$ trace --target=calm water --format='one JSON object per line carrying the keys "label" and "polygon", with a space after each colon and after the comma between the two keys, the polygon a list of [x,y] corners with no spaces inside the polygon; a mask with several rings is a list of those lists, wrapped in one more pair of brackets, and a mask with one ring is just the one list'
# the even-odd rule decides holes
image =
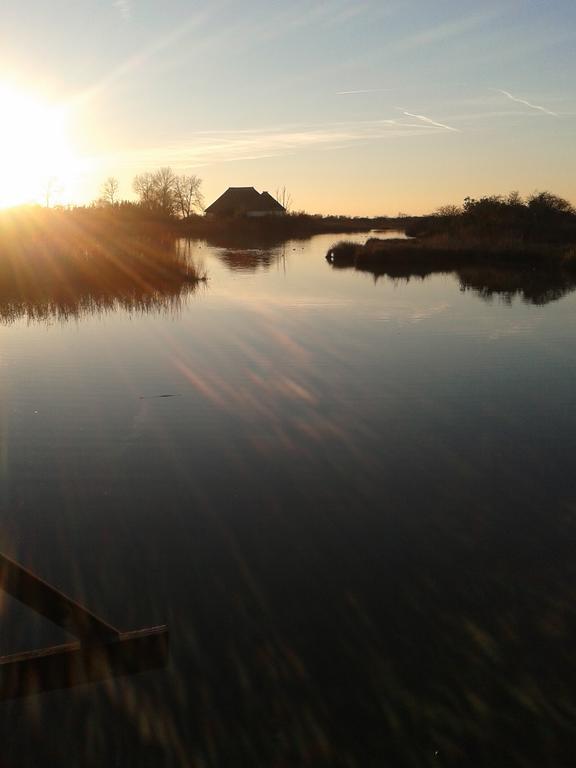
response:
{"label": "calm water", "polygon": [[[576,738],[574,623],[576,488],[576,294],[561,286],[515,295],[508,279],[501,295],[476,276],[435,275],[407,280],[331,268],[324,254],[339,237],[321,236],[268,250],[218,248],[195,242],[181,245],[208,272],[209,281],[193,294],[151,312],[85,311],[75,319],[8,317],[0,329],[0,539],[5,550],[124,630],[169,623],[172,659],[167,669],[1,705],[0,766],[199,766],[398,765],[569,765]],[[20,650],[62,640],[58,632],[6,600],[0,634],[0,652]]]}

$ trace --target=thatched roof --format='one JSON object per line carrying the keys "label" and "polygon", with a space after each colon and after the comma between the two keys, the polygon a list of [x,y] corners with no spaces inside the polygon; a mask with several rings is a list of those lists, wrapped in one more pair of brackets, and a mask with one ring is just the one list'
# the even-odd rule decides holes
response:
{"label": "thatched roof", "polygon": [[228,215],[235,215],[253,212],[269,213],[280,212],[285,212],[284,207],[267,192],[258,193],[256,189],[252,187],[231,187],[224,193],[213,203],[205,209],[205,213],[209,214]]}
{"label": "thatched roof", "polygon": [[271,195],[267,191],[263,191],[260,196],[261,204],[265,207],[272,212],[285,212],[286,209]]}

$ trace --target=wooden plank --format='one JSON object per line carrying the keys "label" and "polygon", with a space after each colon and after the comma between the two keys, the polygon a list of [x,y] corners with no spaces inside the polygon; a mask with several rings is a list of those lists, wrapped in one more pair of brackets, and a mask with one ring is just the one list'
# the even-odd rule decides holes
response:
{"label": "wooden plank", "polygon": [[148,629],[122,633],[105,642],[76,642],[40,650],[0,657],[0,700],[28,696],[55,689],[68,688],[164,666],[167,662],[169,647],[168,629],[165,625]]}
{"label": "wooden plank", "polygon": [[0,657],[0,700],[31,695],[50,690],[77,686],[165,665],[168,657],[168,628],[163,626],[129,632],[121,632],[19,564],[0,553],[0,588],[79,639],[75,642],[34,651]]}
{"label": "wooden plank", "polygon": [[104,640],[111,640],[119,637],[119,631],[49,584],[0,552],[0,588],[79,639],[87,638],[93,640],[97,638]]}

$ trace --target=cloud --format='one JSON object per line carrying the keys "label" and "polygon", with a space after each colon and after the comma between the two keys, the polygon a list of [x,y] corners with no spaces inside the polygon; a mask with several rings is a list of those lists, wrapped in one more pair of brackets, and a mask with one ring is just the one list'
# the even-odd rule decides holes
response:
{"label": "cloud", "polygon": [[421,121],[424,123],[440,128],[454,132],[460,132],[458,129],[436,121],[430,118],[423,115],[416,114],[405,111],[401,108],[398,107],[397,109],[402,112],[405,116],[412,117]]}
{"label": "cloud", "polygon": [[261,159],[289,155],[308,150],[330,150],[345,149],[360,143],[389,140],[412,136],[421,136],[447,129],[443,125],[427,119],[425,123],[389,119],[319,124],[278,126],[264,129],[223,130],[196,132],[175,142],[162,146],[131,148],[113,155],[99,158],[100,163],[110,167],[121,166],[135,170],[168,165],[179,171],[227,162]]}
{"label": "cloud", "polygon": [[388,92],[392,90],[388,88],[377,88],[375,89],[364,89],[354,90],[340,91],[335,94],[338,95],[346,95],[367,94],[383,92]]}
{"label": "cloud", "polygon": [[537,105],[532,103],[528,101],[517,97],[505,90],[499,89],[492,89],[497,92],[502,94],[512,101],[527,106],[532,109],[540,111],[546,114],[551,116],[558,117],[558,114],[542,106]]}

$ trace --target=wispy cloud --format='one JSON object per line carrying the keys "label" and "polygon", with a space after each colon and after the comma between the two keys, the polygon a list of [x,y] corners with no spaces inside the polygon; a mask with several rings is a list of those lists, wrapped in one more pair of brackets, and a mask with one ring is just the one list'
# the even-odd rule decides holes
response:
{"label": "wispy cloud", "polygon": [[198,132],[166,145],[126,149],[112,156],[98,158],[101,165],[136,169],[169,165],[179,171],[227,162],[253,160],[290,155],[309,150],[332,150],[345,149],[360,143],[390,140],[408,137],[420,137],[446,128],[442,125],[431,121],[425,123],[398,119],[374,120],[314,125],[292,125],[258,129]]}
{"label": "wispy cloud", "polygon": [[124,21],[129,21],[132,17],[133,13],[133,9],[131,0],[113,0],[113,7],[117,10]]}
{"label": "wispy cloud", "polygon": [[365,94],[369,94],[383,92],[388,92],[393,89],[387,88],[377,88],[375,89],[366,89],[350,90],[340,91],[336,92],[336,95],[350,95]]}
{"label": "wispy cloud", "polygon": [[444,129],[449,131],[456,132],[460,132],[460,130],[451,126],[438,122],[426,116],[413,113],[406,111],[402,108],[398,107],[397,109],[403,113],[406,116],[414,118],[432,126]]}
{"label": "wispy cloud", "polygon": [[543,113],[551,116],[558,117],[558,113],[552,111],[542,106],[534,104],[524,99],[515,96],[509,92],[505,90],[501,89],[492,89],[497,92],[502,94],[512,101],[529,107],[529,108],[540,111]]}

